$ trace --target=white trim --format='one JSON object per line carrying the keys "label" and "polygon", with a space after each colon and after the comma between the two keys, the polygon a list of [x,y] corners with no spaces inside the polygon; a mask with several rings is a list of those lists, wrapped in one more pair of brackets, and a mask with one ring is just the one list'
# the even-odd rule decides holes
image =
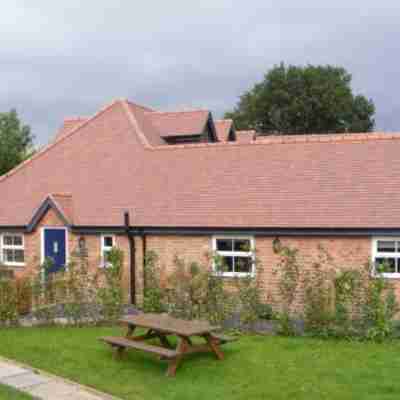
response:
{"label": "white trim", "polygon": [[[212,248],[213,252],[221,256],[232,256],[247,257],[251,257],[252,261],[253,261],[252,270],[250,273],[242,272],[222,272],[222,273],[215,271],[215,263],[213,263],[213,269],[215,273],[220,275],[223,277],[244,277],[255,276],[255,241],[254,236],[227,235],[226,235],[213,235],[212,238]],[[234,251],[217,251],[217,239],[245,240],[250,240],[250,252]]]}
{"label": "white trim", "polygon": [[[373,237],[371,241],[372,248],[371,252],[372,256],[372,270],[371,272],[373,276],[378,276],[375,270],[375,259],[378,258],[386,258],[384,257],[391,258],[400,259],[400,251],[390,252],[378,252],[378,241],[389,241],[400,242],[400,237],[391,237],[387,236],[385,237]],[[379,275],[385,278],[400,279],[400,272],[390,273],[386,272]]]}
{"label": "white trim", "polygon": [[[104,251],[110,251],[111,249],[116,247],[116,236],[113,234],[101,234],[100,237],[100,266],[98,267],[102,268],[106,268],[108,265],[109,264],[105,263],[104,256]],[[108,246],[104,246],[104,238],[111,237],[113,244],[111,248]]]}
{"label": "white trim", "polygon": [[45,243],[44,238],[45,240],[45,233],[44,235],[45,230],[64,230],[65,232],[65,245],[66,259],[66,263],[65,268],[69,263],[69,235],[68,228],[64,227],[63,227],[42,226],[44,227],[41,227],[41,264],[42,266],[45,260],[44,254],[45,256]]}
{"label": "white trim", "polygon": [[[1,263],[6,266],[15,267],[23,267],[26,265],[26,261],[22,262],[8,262],[4,260],[3,254],[3,250],[5,249],[22,250],[24,254],[24,261],[25,259],[25,238],[23,233],[11,232],[5,232],[1,234],[0,235],[0,263]],[[4,245],[4,236],[17,236],[22,238],[22,245],[18,246],[11,245]]]}

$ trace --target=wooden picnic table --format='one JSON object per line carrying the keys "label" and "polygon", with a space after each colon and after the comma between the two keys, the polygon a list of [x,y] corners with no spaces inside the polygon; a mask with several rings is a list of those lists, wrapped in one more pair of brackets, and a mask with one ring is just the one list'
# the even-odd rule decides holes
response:
{"label": "wooden picnic table", "polygon": [[[123,337],[104,337],[99,339],[109,344],[116,350],[116,356],[120,358],[126,348],[131,348],[159,355],[162,360],[168,361],[167,376],[175,376],[177,368],[185,355],[201,352],[213,352],[218,360],[222,360],[224,356],[219,345],[235,340],[232,338],[220,335],[214,332],[221,328],[212,325],[205,321],[190,321],[178,319],[165,314],[139,314],[123,318],[119,321],[128,327],[127,334]],[[176,336],[178,339],[176,347],[174,349],[167,336]],[[144,334],[133,336],[137,327],[145,328],[147,330]],[[205,340],[203,344],[193,344],[192,337],[200,337]],[[144,343],[150,339],[159,339],[160,345]]]}

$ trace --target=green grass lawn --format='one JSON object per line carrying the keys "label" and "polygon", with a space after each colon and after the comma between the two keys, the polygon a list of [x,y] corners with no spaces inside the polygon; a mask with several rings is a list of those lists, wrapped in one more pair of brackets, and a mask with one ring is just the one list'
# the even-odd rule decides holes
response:
{"label": "green grass lawn", "polygon": [[15,390],[7,386],[5,386],[0,384],[0,399],[9,400],[33,400],[33,397]]}
{"label": "green grass lawn", "polygon": [[342,400],[349,399],[399,399],[400,389],[400,342],[382,344],[366,343],[353,343],[342,341],[324,341],[311,339],[251,336],[242,338],[237,342],[224,346],[226,359],[222,362],[207,354],[196,354],[186,359],[178,370],[176,378],[165,378],[166,364],[150,354],[131,351],[120,361],[113,360],[110,347],[97,341],[97,337],[121,332],[121,328],[21,328],[0,330],[0,355],[23,362],[126,399],[183,399],[188,400],[213,399],[272,399]]}

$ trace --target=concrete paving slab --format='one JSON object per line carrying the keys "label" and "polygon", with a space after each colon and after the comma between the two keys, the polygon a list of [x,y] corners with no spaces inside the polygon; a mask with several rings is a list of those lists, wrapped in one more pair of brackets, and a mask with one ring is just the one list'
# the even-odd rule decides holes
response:
{"label": "concrete paving slab", "polygon": [[36,374],[35,372],[28,372],[21,374],[6,377],[0,379],[0,383],[2,383],[13,387],[17,389],[23,389],[37,385],[43,384],[48,382],[51,380],[44,376]]}
{"label": "concrete paving slab", "polygon": [[89,388],[77,384],[64,379],[47,374],[43,372],[38,373],[34,370],[28,367],[21,366],[13,361],[4,359],[0,359],[0,382],[30,394],[35,398],[45,400],[118,400],[117,398],[104,393],[93,391]]}
{"label": "concrete paving slab", "polygon": [[61,399],[66,398],[73,399],[73,395],[78,391],[78,388],[68,383],[65,383],[61,381],[57,381],[53,380],[43,384],[33,386],[26,389],[26,392],[30,393],[33,396],[45,400]]}
{"label": "concrete paving slab", "polygon": [[104,398],[105,397],[99,397],[99,396],[84,390],[80,390],[72,395],[71,400],[100,400]]}
{"label": "concrete paving slab", "polygon": [[15,375],[17,375],[29,372],[29,370],[7,363],[0,361],[0,379],[3,378]]}

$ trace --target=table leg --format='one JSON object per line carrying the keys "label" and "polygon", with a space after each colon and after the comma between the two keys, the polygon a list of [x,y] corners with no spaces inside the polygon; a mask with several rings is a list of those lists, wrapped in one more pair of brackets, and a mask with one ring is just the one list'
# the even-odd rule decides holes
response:
{"label": "table leg", "polygon": [[218,339],[214,338],[210,335],[205,335],[204,337],[207,342],[208,345],[211,350],[216,356],[219,360],[223,360],[224,359],[224,355],[220,348]]}
{"label": "table leg", "polygon": [[133,333],[136,328],[136,326],[134,325],[129,324],[128,326],[128,330],[126,336],[126,338],[131,338],[133,335]]}
{"label": "table leg", "polygon": [[157,337],[158,337],[162,345],[167,348],[171,349],[172,347],[171,343],[169,341],[167,336],[161,333],[157,333]]}
{"label": "table leg", "polygon": [[118,360],[122,359],[125,349],[124,347],[115,346],[114,349],[114,357],[117,361]]}
{"label": "table leg", "polygon": [[187,341],[186,338],[181,337],[178,344],[177,349],[176,348],[178,355],[174,358],[170,360],[169,359],[169,363],[166,375],[170,377],[174,377],[176,375],[176,371],[181,361],[189,346]]}

